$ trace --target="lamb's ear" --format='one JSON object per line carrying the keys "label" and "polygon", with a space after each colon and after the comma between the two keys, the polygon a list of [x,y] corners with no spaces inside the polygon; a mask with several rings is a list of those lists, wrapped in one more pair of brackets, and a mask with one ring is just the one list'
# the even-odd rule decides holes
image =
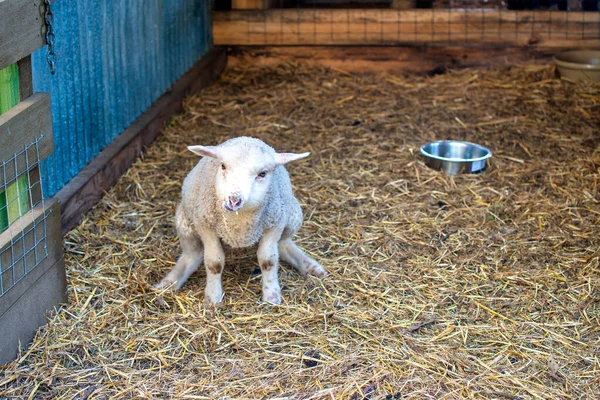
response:
{"label": "lamb's ear", "polygon": [[202,146],[196,145],[198,146],[188,146],[188,150],[200,156],[204,156],[214,158],[218,158],[217,149],[217,147],[213,146]]}
{"label": "lamb's ear", "polygon": [[305,153],[300,154],[290,153],[276,153],[275,158],[277,164],[279,165],[283,165],[288,163],[294,161],[307,157],[310,155],[310,151]]}

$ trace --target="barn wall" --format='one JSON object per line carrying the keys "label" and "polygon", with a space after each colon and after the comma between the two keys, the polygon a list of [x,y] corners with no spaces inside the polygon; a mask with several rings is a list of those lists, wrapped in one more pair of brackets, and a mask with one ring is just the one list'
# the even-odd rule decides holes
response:
{"label": "barn wall", "polygon": [[52,196],[139,116],[200,58],[212,47],[209,0],[114,0],[110,1],[74,0],[51,3],[55,17],[54,29],[56,33],[55,51],[57,55],[55,76],[51,76],[46,60],[46,47],[33,55],[34,90],[51,92],[52,103],[55,151],[42,165],[45,195]]}

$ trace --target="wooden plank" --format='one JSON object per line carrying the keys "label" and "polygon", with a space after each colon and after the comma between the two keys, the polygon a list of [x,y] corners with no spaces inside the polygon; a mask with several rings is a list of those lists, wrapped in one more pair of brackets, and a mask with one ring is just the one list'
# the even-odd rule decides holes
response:
{"label": "wooden plank", "polygon": [[[5,185],[5,177],[9,183],[14,177],[23,173],[38,158],[42,160],[52,153],[54,148],[53,140],[51,110],[50,105],[50,97],[48,93],[36,93],[18,104],[0,116],[0,188]],[[36,157],[36,146],[29,147],[26,155],[23,150],[43,135],[37,145],[38,157]],[[16,153],[21,153],[14,162],[8,162],[3,168],[2,164],[14,157]]]}
{"label": "wooden plank", "polygon": [[285,46],[245,47],[233,48],[228,57],[228,66],[258,65],[263,66],[273,66],[286,62],[295,61],[332,68],[343,71],[356,73],[371,72],[406,73],[430,75],[442,73],[449,69],[493,67],[521,64],[538,64],[551,62],[553,52],[521,47],[488,49],[457,47],[432,48],[420,47],[406,47],[308,46]]}
{"label": "wooden plank", "polygon": [[33,94],[32,70],[31,57],[32,56],[28,56],[18,61],[19,79],[19,89],[21,102]]}
{"label": "wooden plank", "polygon": [[28,279],[18,283],[29,289],[0,317],[0,365],[4,365],[14,360],[18,353],[20,345],[23,352],[27,350],[39,327],[43,326],[52,315],[60,304],[67,302],[66,283],[66,276],[63,257],[57,261],[49,267],[45,267],[48,262],[44,261],[43,269],[44,273],[36,280]]}
{"label": "wooden plank", "polygon": [[[16,284],[12,281],[12,273],[5,272],[2,279],[5,290],[0,299],[0,316],[4,314],[28,289],[32,284],[63,256],[63,239],[61,233],[60,205],[56,199],[46,199],[44,203],[35,207],[18,221],[12,224],[10,229],[0,234],[0,253],[2,270],[6,270],[8,266],[12,264],[13,258],[17,259],[21,257],[25,248],[26,256],[14,265],[14,277]],[[20,232],[26,232],[25,237],[19,240]],[[8,248],[13,244],[13,252]],[[47,253],[44,258],[44,245]],[[45,231],[44,228],[44,215],[46,215],[45,222]],[[29,250],[37,243],[33,251]],[[39,264],[35,266],[37,257]],[[44,231],[46,235],[44,240]],[[31,229],[35,226],[35,230]]]}
{"label": "wooden plank", "polygon": [[265,8],[265,1],[263,0],[232,0],[231,3],[231,8],[235,10],[236,9],[261,9]]}
{"label": "wooden plank", "polygon": [[266,9],[278,7],[280,6],[280,0],[231,0],[231,8],[234,10],[239,10],[260,9]]}
{"label": "wooden plank", "polygon": [[44,22],[42,0],[4,0],[0,2],[0,70],[26,57],[45,45],[45,26]]}
{"label": "wooden plank", "polygon": [[199,61],[179,80],[114,141],[95,158],[75,177],[54,196],[60,200],[62,208],[62,232],[64,233],[76,226],[82,216],[96,204],[107,190],[116,183],[119,178],[130,166],[146,146],[153,142],[163,129],[165,124],[173,115],[182,111],[182,102],[189,93],[196,93],[205,87],[221,73],[225,66],[227,58],[226,51],[221,48],[214,48]]}
{"label": "wooden plank", "polygon": [[600,46],[600,13],[545,11],[449,10],[339,9],[281,9],[283,10],[221,11],[213,13],[213,35],[215,45],[412,45],[463,46],[480,47],[502,46],[506,47],[523,46],[545,48],[566,48],[586,46]]}

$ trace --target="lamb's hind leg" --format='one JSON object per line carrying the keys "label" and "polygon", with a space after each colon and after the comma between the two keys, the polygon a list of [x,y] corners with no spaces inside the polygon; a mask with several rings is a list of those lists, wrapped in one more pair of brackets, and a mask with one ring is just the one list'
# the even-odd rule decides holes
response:
{"label": "lamb's hind leg", "polygon": [[195,234],[188,220],[183,214],[181,209],[178,209],[176,215],[176,223],[178,235],[182,250],[182,254],[177,261],[175,266],[155,288],[160,289],[172,288],[174,290],[179,290],[188,279],[198,268],[203,261],[204,253],[202,242]]}
{"label": "lamb's hind leg", "polygon": [[307,255],[289,238],[283,239],[278,243],[279,254],[282,259],[293,266],[301,275],[305,277],[310,275],[322,278],[326,277],[328,273],[318,262]]}

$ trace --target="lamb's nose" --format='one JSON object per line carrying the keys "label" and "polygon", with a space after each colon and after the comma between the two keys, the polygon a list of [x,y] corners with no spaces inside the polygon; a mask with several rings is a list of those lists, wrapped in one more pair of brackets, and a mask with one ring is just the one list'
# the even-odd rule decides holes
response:
{"label": "lamb's nose", "polygon": [[229,195],[228,199],[229,207],[233,210],[235,210],[239,209],[242,205],[242,201],[243,202],[240,194],[238,193],[234,193],[230,195]]}

